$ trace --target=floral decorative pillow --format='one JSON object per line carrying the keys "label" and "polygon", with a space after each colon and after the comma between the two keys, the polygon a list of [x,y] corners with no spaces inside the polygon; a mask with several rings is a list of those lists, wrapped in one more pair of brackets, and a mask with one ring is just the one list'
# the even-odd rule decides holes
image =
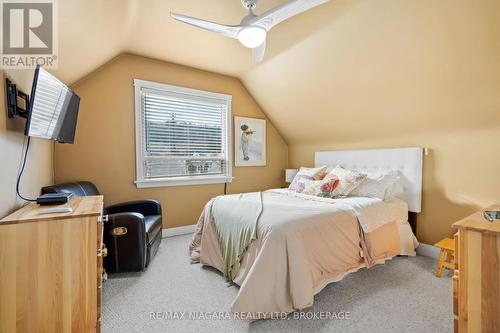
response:
{"label": "floral decorative pillow", "polygon": [[337,166],[330,171],[324,178],[323,180],[334,179],[338,179],[338,184],[332,193],[332,197],[337,198],[342,198],[347,196],[366,179],[367,175],[364,173],[346,169],[340,166]]}
{"label": "floral decorative pillow", "polygon": [[298,181],[298,186],[300,189],[296,192],[300,193],[315,196],[326,198],[332,198],[332,195],[337,187],[339,183],[339,179],[332,177],[328,179],[318,180],[312,180],[302,179]]}
{"label": "floral decorative pillow", "polygon": [[326,172],[327,166],[315,168],[304,168],[303,166],[295,176],[292,182],[289,187],[290,190],[297,192],[301,192],[304,188],[305,185],[304,182],[299,182],[306,180],[312,181],[313,180],[321,180],[324,176]]}

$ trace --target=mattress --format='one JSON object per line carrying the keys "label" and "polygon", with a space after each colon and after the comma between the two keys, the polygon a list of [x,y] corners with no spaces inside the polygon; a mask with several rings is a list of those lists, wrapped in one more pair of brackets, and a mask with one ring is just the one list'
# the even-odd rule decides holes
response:
{"label": "mattress", "polygon": [[[240,263],[239,271],[232,281],[241,287],[231,307],[232,312],[252,314],[252,319],[268,318],[270,314],[277,312],[289,312],[311,306],[313,302],[313,297],[326,283],[341,279],[344,275],[361,267],[371,267],[401,253],[399,225],[404,226],[404,202],[396,201],[387,203],[377,199],[361,197],[355,198],[330,199],[302,195],[283,189],[264,191],[261,196],[246,194],[233,195],[241,201],[235,209],[236,201],[225,196],[212,199],[205,207],[201,215],[190,246],[192,261],[211,266],[224,273],[225,268],[217,230],[212,219],[214,201],[220,200],[217,204],[224,214],[215,216],[219,223],[238,225],[233,222],[249,213],[244,209],[246,201],[261,198],[262,212],[257,223],[257,239],[249,245]],[[408,232],[402,227],[401,232]]]}
{"label": "mattress", "polygon": [[[351,207],[359,219],[361,224],[365,226],[367,230],[375,228],[380,225],[379,221],[395,221],[400,235],[401,246],[400,255],[416,256],[416,250],[419,244],[417,239],[413,232],[408,220],[408,215],[409,205],[403,200],[399,198],[394,198],[389,201],[383,201],[379,199],[353,196],[341,199],[316,198],[314,199],[325,203],[332,202],[344,203]],[[296,193],[287,189],[276,189],[270,191],[287,195],[307,198],[311,199],[313,196]],[[380,233],[384,232],[382,229]]]}
{"label": "mattress", "polygon": [[397,223],[400,236],[401,244],[401,250],[400,255],[404,255],[415,256],[416,254],[415,250],[419,244],[417,239],[414,234],[408,221],[408,204],[404,201],[400,199],[396,198],[392,200],[387,202],[386,201],[387,207],[387,214],[391,215]]}
{"label": "mattress", "polygon": [[395,221],[399,224],[404,224],[408,222],[408,204],[404,201],[398,198],[394,198],[394,199],[385,202],[387,206],[387,214],[392,215]]}

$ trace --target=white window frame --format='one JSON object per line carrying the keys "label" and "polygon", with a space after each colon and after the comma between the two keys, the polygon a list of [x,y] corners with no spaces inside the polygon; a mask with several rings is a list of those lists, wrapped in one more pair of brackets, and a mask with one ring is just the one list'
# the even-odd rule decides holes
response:
{"label": "white window frame", "polygon": [[[232,173],[232,112],[231,110],[232,96],[218,93],[193,89],[149,81],[134,79],[135,111],[135,127],[136,149],[136,179],[135,183],[138,188],[161,187],[191,185],[214,184],[229,183],[233,180]],[[216,99],[225,102],[227,106],[226,125],[226,140],[225,144],[227,148],[226,155],[227,170],[225,175],[204,175],[173,177],[169,177],[150,179],[144,178],[143,168],[144,154],[144,146],[143,119],[142,115],[143,114],[141,88],[156,90],[160,92],[171,92],[179,94],[190,95],[196,97]]]}

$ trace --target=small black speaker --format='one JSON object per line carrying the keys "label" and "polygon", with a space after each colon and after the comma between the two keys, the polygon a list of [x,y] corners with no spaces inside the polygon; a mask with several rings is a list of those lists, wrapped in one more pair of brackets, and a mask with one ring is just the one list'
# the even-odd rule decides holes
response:
{"label": "small black speaker", "polygon": [[48,205],[63,204],[68,202],[72,196],[72,193],[47,193],[49,194],[44,194],[37,198],[36,202],[40,205]]}

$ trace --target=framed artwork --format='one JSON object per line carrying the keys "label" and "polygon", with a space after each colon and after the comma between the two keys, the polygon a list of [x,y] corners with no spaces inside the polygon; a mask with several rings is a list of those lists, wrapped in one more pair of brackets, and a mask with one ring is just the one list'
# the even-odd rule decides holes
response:
{"label": "framed artwork", "polygon": [[235,166],[266,166],[266,120],[253,118],[241,117],[234,116],[235,154]]}

